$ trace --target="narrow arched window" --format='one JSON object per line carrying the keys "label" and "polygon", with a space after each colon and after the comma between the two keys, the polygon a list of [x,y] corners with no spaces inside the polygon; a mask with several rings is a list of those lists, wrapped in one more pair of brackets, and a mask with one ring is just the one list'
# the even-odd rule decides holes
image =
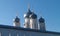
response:
{"label": "narrow arched window", "polygon": [[9,36],[11,36],[11,33],[9,33]]}
{"label": "narrow arched window", "polygon": [[0,36],[1,36],[1,32],[0,31]]}
{"label": "narrow arched window", "polygon": [[19,36],[19,34],[16,35]]}
{"label": "narrow arched window", "polygon": [[25,36],[25,34],[23,35]]}

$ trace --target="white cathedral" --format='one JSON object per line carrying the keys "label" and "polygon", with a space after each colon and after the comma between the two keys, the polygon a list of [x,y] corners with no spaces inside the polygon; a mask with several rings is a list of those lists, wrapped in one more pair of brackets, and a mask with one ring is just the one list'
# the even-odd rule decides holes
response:
{"label": "white cathedral", "polygon": [[60,36],[60,32],[56,32],[48,31],[46,30],[45,21],[43,17],[41,16],[39,20],[37,20],[37,16],[34,12],[30,10],[30,7],[27,12],[27,13],[24,14],[25,22],[24,23],[24,27],[22,28],[23,27],[19,27],[21,26],[20,21],[20,19],[17,15],[16,17],[13,21],[13,26],[1,25],[0,26],[0,36]]}
{"label": "white cathedral", "polygon": [[[30,8],[29,8],[27,12],[27,13],[24,14],[25,21],[24,26],[24,28],[28,28],[37,30],[46,31],[45,26],[45,21],[43,17],[41,16],[39,20],[37,20],[37,15],[33,12],[35,11],[31,11]],[[20,25],[20,20],[18,16],[16,16],[15,20],[14,18],[14,22],[13,26],[20,27],[21,23]],[[39,23],[38,24],[38,22],[39,22]]]}

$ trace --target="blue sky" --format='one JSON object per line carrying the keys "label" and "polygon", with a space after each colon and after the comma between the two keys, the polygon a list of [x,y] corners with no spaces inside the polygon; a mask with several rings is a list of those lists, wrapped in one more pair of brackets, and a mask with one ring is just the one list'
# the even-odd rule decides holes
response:
{"label": "blue sky", "polygon": [[32,10],[33,8],[34,12],[35,13],[36,13],[38,17],[39,20],[41,14],[44,18],[45,20],[46,25],[45,23],[46,27],[46,30],[51,31],[53,31],[60,32],[60,15],[59,17],[60,13],[60,0],[0,0],[0,25],[7,25],[12,26],[13,24],[13,20],[16,16],[16,12],[18,11],[19,18],[20,18],[21,25],[23,28],[24,19],[23,15],[25,14],[23,13],[26,13],[28,9],[28,4],[30,4],[30,9]]}

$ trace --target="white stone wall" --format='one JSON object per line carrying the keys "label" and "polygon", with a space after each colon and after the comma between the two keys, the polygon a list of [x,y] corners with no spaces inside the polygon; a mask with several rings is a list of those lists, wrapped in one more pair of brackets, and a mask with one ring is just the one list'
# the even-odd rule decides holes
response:
{"label": "white stone wall", "polygon": [[29,23],[30,21],[30,19],[29,18],[25,18],[25,23]]}
{"label": "white stone wall", "polygon": [[25,18],[25,22],[24,25],[25,23],[24,28],[29,28],[30,20],[29,18]]}
{"label": "white stone wall", "polygon": [[38,29],[38,26],[37,19],[30,19],[30,28],[33,29]]}
{"label": "white stone wall", "polygon": [[56,34],[50,33],[44,33],[36,32],[28,31],[20,30],[8,29],[0,28],[0,36],[60,36],[60,34]]}
{"label": "white stone wall", "polygon": [[39,26],[41,31],[45,31],[46,30],[45,25],[45,23],[40,23],[39,25],[41,26]]}
{"label": "white stone wall", "polygon": [[20,22],[18,23],[14,22],[13,25],[14,26],[20,27]]}

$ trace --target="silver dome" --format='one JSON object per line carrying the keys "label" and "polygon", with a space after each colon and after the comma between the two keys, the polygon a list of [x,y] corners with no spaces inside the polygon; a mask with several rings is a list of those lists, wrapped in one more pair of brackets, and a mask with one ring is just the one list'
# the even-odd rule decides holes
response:
{"label": "silver dome", "polygon": [[37,15],[36,14],[32,12],[32,15],[31,13],[30,18],[35,19],[37,18]]}
{"label": "silver dome", "polygon": [[26,18],[30,18],[29,17],[32,13],[29,8],[28,11],[25,15],[24,13],[24,17]]}
{"label": "silver dome", "polygon": [[20,20],[17,15],[16,18],[15,17],[14,22],[20,22]]}
{"label": "silver dome", "polygon": [[44,18],[41,17],[39,20],[40,23],[44,23],[45,22]]}

